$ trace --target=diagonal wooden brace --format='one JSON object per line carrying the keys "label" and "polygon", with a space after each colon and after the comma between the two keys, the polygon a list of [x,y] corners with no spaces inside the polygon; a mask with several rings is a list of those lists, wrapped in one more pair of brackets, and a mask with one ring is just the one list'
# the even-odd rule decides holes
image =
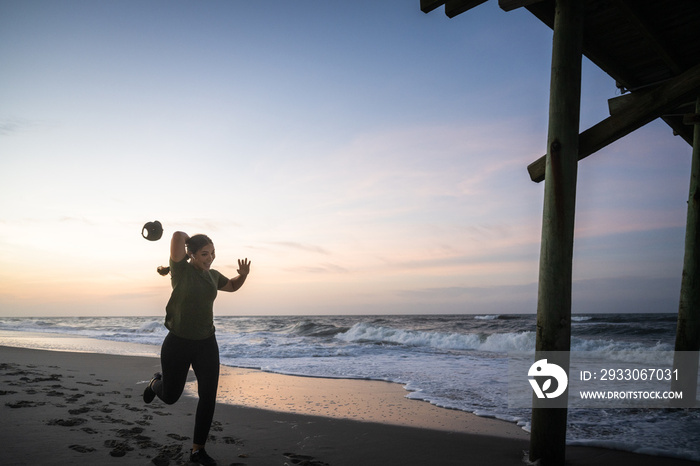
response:
{"label": "diagonal wooden brace", "polygon": [[[579,134],[579,149],[578,160],[585,158],[606,146],[670,111],[700,95],[700,65],[696,65],[682,74],[654,88],[639,91],[629,96],[624,107],[612,115]],[[532,181],[539,182],[544,180],[546,159],[546,154],[527,167]]]}

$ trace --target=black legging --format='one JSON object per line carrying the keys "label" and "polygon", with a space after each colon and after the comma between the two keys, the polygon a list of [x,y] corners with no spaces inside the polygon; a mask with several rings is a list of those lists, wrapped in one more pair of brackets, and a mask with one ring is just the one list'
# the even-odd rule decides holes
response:
{"label": "black legging", "polygon": [[215,408],[219,374],[219,351],[217,341],[214,335],[204,340],[190,340],[181,338],[169,333],[164,340],[161,350],[162,379],[154,382],[152,387],[157,396],[166,404],[174,404],[180,397],[184,389],[189,369],[191,364],[197,379],[199,399],[196,412],[193,444],[204,445],[207,439],[213,418]]}

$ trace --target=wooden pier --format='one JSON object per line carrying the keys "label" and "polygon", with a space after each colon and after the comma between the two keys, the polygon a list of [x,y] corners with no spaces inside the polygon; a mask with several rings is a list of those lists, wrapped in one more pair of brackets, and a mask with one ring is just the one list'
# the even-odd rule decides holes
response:
{"label": "wooden pier", "polygon": [[[571,293],[577,173],[578,162],[655,119],[662,118],[677,135],[693,146],[688,206],[684,264],[675,350],[678,363],[689,364],[697,371],[700,346],[700,116],[700,0],[499,0],[500,7],[506,11],[524,7],[553,30],[552,67],[550,91],[548,136],[546,153],[527,167],[531,179],[536,182],[545,181],[537,309],[536,351],[569,352],[571,337]],[[584,55],[615,80],[623,95],[609,101],[610,116],[579,134],[581,65]],[[565,464],[567,408],[535,408],[533,412],[529,458],[545,466]],[[426,13],[444,5],[445,14],[452,19],[488,0],[420,0],[421,10]],[[697,372],[684,375],[679,385],[695,394],[697,377]],[[558,362],[568,369],[568,360]]]}

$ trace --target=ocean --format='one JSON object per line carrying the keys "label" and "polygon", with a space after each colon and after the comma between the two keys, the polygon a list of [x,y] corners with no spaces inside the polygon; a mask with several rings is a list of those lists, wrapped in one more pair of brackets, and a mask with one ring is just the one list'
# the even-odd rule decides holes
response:
{"label": "ocean", "polygon": [[[443,408],[460,410],[516,423],[527,431],[530,427],[530,410],[510,408],[508,401],[508,353],[534,353],[536,315],[389,315],[383,316],[266,316],[262,317],[224,316],[215,318],[222,365],[251,368],[283,374],[318,377],[378,380],[403,384],[408,398],[422,400]],[[574,445],[590,445],[700,461],[700,409],[640,408],[569,408],[567,443]],[[574,316],[572,320],[572,351],[595,351],[600,353],[673,352],[677,316],[673,314],[592,314]],[[37,332],[152,345],[154,355],[168,331],[163,327],[163,317],[0,318],[0,331]],[[106,345],[105,352],[119,353],[118,345]]]}

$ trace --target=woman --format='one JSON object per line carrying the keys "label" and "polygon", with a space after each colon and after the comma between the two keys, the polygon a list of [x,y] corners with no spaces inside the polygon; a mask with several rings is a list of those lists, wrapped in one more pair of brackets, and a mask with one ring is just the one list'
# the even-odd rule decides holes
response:
{"label": "woman", "polygon": [[172,237],[170,251],[170,267],[159,267],[158,272],[164,276],[170,273],[173,291],[166,307],[165,326],[170,330],[161,347],[161,359],[162,373],[156,373],[144,391],[143,400],[149,404],[157,395],[165,404],[173,404],[179,399],[184,389],[190,365],[193,369],[197,380],[199,399],[196,412],[193,442],[190,458],[191,462],[206,465],[216,465],[215,461],[207,454],[204,448],[212,421],[215,407],[219,373],[219,353],[213,322],[213,303],[218,290],[233,292],[243,286],[250,269],[250,261],[238,259],[238,276],[230,280],[210,267],[216,255],[212,240],[204,235],[189,236],[183,232],[175,232]]}

